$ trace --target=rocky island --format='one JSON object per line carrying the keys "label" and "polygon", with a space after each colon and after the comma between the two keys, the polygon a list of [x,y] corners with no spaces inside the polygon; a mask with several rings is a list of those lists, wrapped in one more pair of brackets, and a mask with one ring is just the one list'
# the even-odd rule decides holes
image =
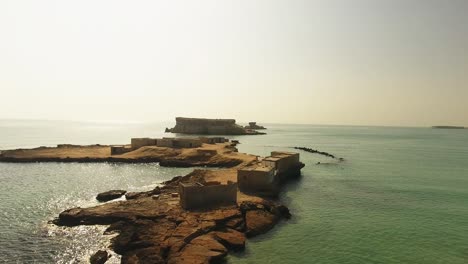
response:
{"label": "rocky island", "polygon": [[237,124],[235,119],[215,119],[195,118],[177,117],[175,127],[170,129],[166,127],[166,132],[185,134],[210,135],[255,135],[264,134],[251,129],[247,129]]}
{"label": "rocky island", "polygon": [[224,138],[219,137],[215,138],[164,138],[160,139],[142,138],[133,138],[131,144],[114,146],[104,145],[88,145],[84,146],[80,145],[62,144],[55,147],[42,147],[30,149],[23,149],[5,150],[0,153],[0,162],[13,162],[17,163],[38,162],[105,162],[138,163],[159,162],[160,166],[175,167],[191,167],[196,166],[219,167],[230,167],[235,166],[252,157],[246,154],[238,153],[234,143],[229,142]]}
{"label": "rocky island", "polygon": [[[224,167],[224,169],[197,169],[185,176],[177,176],[154,189],[143,192],[128,192],[124,190],[111,190],[97,195],[96,200],[106,203],[88,208],[72,208],[64,211],[50,223],[67,227],[82,225],[109,225],[104,234],[117,233],[111,240],[110,248],[121,256],[121,263],[219,263],[231,251],[244,250],[246,239],[266,232],[282,219],[287,219],[291,216],[288,208],[281,204],[276,198],[284,182],[300,176],[300,171],[304,164],[300,162],[298,153],[284,152],[272,152],[271,156],[263,158],[238,152],[235,143],[223,138],[134,138],[129,145],[113,146],[94,145],[88,146],[67,145],[3,151],[0,156],[0,162],[30,162],[43,161],[66,162],[158,162],[165,166],[199,166]],[[105,248],[95,253],[90,259],[90,263],[105,263],[110,256]],[[122,201],[111,201],[122,196],[126,198]]]}
{"label": "rocky island", "polygon": [[465,129],[465,127],[461,126],[434,126],[431,128],[436,129]]}
{"label": "rocky island", "polygon": [[245,126],[246,129],[259,130],[264,130],[267,129],[263,126],[257,125],[257,123],[255,122],[249,122],[249,125]]}

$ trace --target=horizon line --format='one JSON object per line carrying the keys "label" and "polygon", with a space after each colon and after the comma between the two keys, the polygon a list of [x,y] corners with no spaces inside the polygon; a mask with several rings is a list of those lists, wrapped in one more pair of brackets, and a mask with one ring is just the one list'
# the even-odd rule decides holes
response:
{"label": "horizon line", "polygon": [[[57,119],[35,118],[5,118],[1,117],[0,120],[5,121],[37,121],[60,122],[71,122],[94,123],[125,123],[129,124],[158,123],[167,123],[171,122],[175,123],[175,120],[152,120],[154,121],[146,120],[95,120],[87,119],[89,120],[77,119]],[[256,122],[260,124],[271,125],[300,125],[323,126],[333,126],[356,127],[382,127],[405,128],[431,128],[435,126],[455,126],[467,128],[467,126],[461,125],[451,125],[443,124],[423,126],[421,125],[391,125],[381,124],[377,125],[363,124],[347,124],[325,123],[310,123],[282,122],[260,122]],[[246,124],[251,121],[239,121],[236,118],[236,123],[244,123]]]}

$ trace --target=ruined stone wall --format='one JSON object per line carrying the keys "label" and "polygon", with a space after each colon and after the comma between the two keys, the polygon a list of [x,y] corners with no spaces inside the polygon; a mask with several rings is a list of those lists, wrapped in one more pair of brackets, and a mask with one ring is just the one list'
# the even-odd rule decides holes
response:
{"label": "ruined stone wall", "polygon": [[198,186],[192,185],[188,186],[183,184],[179,184],[180,205],[185,209],[207,208],[213,206],[235,204],[237,203],[237,183],[230,183],[226,185],[218,184],[219,185]]}
{"label": "ruined stone wall", "polygon": [[[292,168],[293,168],[299,164],[300,162],[298,153],[295,153],[288,155],[280,159],[276,162],[276,168],[278,171],[278,173],[282,173],[287,171]],[[281,155],[281,152],[272,152],[271,155],[274,156],[272,157]]]}
{"label": "ruined stone wall", "polygon": [[263,166],[269,167],[276,168],[276,162],[274,161],[267,160],[263,160],[262,163]]}
{"label": "ruined stone wall", "polygon": [[177,138],[179,139],[174,139],[173,142],[174,147],[188,148],[192,148],[201,147],[202,143],[200,139],[195,139],[181,138]]}
{"label": "ruined stone wall", "polygon": [[174,133],[195,134],[221,135],[241,135],[246,134],[246,130],[242,127],[236,124],[234,119],[212,119],[194,118],[190,118],[176,117],[176,126],[169,131]]}
{"label": "ruined stone wall", "polygon": [[203,143],[209,144],[222,143],[228,142],[229,140],[223,137],[200,137],[200,139],[202,142]]}
{"label": "ruined stone wall", "polygon": [[274,168],[269,171],[256,170],[240,169],[237,174],[238,185],[240,190],[251,190],[249,191],[258,190],[264,190],[271,189],[274,181],[275,173]]}
{"label": "ruined stone wall", "polygon": [[158,139],[157,142],[157,146],[160,147],[173,147],[173,143],[172,139],[162,138],[164,139]]}
{"label": "ruined stone wall", "polygon": [[111,146],[110,149],[111,155],[120,155],[131,151],[133,150],[129,147],[123,146]]}
{"label": "ruined stone wall", "polygon": [[136,149],[140,148],[144,146],[153,146],[157,145],[157,140],[152,138],[133,138],[132,137],[131,142],[132,149]]}

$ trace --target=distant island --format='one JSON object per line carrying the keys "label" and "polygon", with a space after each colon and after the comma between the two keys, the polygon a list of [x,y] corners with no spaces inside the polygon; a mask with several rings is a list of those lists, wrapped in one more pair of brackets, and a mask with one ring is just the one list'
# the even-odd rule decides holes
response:
{"label": "distant island", "polygon": [[465,127],[461,126],[432,126],[433,129],[465,129]]}
{"label": "distant island", "polygon": [[257,125],[257,123],[255,122],[249,122],[249,125],[244,127],[247,129],[261,130],[265,130],[266,128],[263,126]]}
{"label": "distant island", "polygon": [[176,124],[174,128],[166,128],[165,132],[170,133],[190,134],[203,135],[256,135],[265,134],[252,129],[245,128],[237,124],[235,119],[214,119],[198,118],[176,117]]}

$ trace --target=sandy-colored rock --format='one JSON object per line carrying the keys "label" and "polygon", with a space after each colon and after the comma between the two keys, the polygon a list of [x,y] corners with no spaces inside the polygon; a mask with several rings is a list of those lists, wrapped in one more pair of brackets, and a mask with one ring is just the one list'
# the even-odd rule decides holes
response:
{"label": "sandy-colored rock", "polygon": [[265,233],[271,229],[278,221],[278,217],[270,212],[263,210],[250,210],[245,213],[246,229],[246,236],[250,237]]}
{"label": "sandy-colored rock", "polygon": [[96,197],[96,199],[100,202],[105,202],[119,198],[123,196],[126,192],[125,190],[112,190],[101,193],[99,193]]}
{"label": "sandy-colored rock", "polygon": [[240,250],[245,248],[245,244],[246,238],[245,234],[235,230],[231,229],[227,229],[224,231],[218,231],[212,232],[212,236],[218,241],[226,247],[226,248],[234,250]]}
{"label": "sandy-colored rock", "polygon": [[210,235],[203,235],[194,239],[184,247],[177,253],[169,254],[167,264],[177,264],[181,263],[188,264],[205,264],[214,263],[223,259],[227,254],[227,249],[220,243]]}
{"label": "sandy-colored rock", "polygon": [[164,264],[166,263],[163,257],[162,258],[163,253],[161,249],[162,248],[155,246],[157,247],[149,247],[138,249],[128,252],[122,256],[121,263],[124,264]]}
{"label": "sandy-colored rock", "polygon": [[[257,162],[256,156],[230,151],[231,146],[220,144],[211,144],[204,147],[216,150],[218,154],[213,156],[209,160],[210,164],[219,164],[231,160],[241,161],[235,168],[212,170],[195,170],[187,175],[175,177],[168,181],[164,182],[162,187],[144,192],[126,193],[127,200],[111,202],[88,208],[72,208],[60,213],[53,223],[62,226],[91,225],[110,225],[105,232],[106,234],[117,233],[115,237],[111,239],[111,248],[118,254],[122,255],[122,263],[215,263],[220,261],[225,257],[229,250],[242,250],[245,246],[246,236],[249,237],[269,231],[281,218],[289,218],[290,214],[288,209],[274,201],[250,194],[238,192],[237,197],[238,205],[198,209],[189,211],[182,209],[179,203],[178,188],[180,183],[188,183],[214,181],[225,183],[229,181],[236,181],[237,177],[236,169]],[[201,161],[190,150],[182,150],[170,159],[190,160],[194,165]],[[147,154],[159,150],[143,147],[139,149]],[[119,156],[126,156],[130,152]]]}

